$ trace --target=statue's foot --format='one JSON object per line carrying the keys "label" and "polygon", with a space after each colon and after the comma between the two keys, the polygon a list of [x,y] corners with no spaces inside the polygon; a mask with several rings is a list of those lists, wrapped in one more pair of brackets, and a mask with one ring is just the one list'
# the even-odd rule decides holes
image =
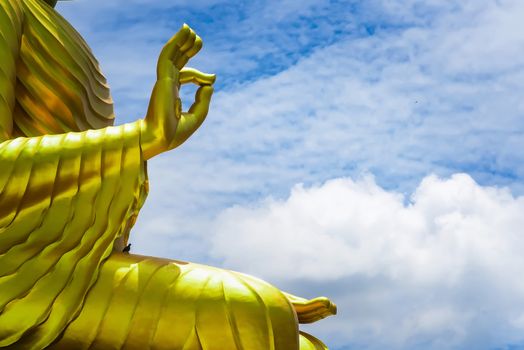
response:
{"label": "statue's foot", "polygon": [[284,293],[288,299],[292,304],[297,314],[298,319],[299,323],[303,324],[312,323],[320,320],[329,316],[336,315],[337,311],[337,306],[326,297],[320,297],[308,300],[303,298],[292,295],[288,293]]}
{"label": "statue's foot", "polygon": [[230,349],[247,350],[286,350],[327,349],[321,342],[306,334],[299,335],[295,307],[299,308],[303,318],[309,320],[325,314],[333,308],[324,299],[312,301],[285,295],[274,287],[256,278],[243,274],[201,265],[126,254],[113,254],[102,266],[97,281],[90,291],[79,314],[50,349],[139,349],[226,350]]}

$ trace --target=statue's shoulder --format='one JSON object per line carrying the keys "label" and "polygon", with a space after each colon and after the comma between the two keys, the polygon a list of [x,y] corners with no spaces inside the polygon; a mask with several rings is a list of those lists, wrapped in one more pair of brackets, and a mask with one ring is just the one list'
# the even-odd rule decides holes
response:
{"label": "statue's shoulder", "polygon": [[38,135],[40,129],[45,129],[52,133],[98,129],[112,125],[114,120],[113,103],[107,82],[92,51],[82,37],[69,22],[43,0],[23,0],[24,22],[17,72],[17,79],[19,86],[16,97],[19,108],[15,108],[13,118],[19,135],[32,136]]}

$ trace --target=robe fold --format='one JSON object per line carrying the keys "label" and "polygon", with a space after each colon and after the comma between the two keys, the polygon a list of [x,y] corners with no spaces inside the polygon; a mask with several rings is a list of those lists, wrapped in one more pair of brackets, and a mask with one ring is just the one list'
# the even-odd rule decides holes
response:
{"label": "robe fold", "polygon": [[0,147],[0,274],[0,346],[8,345],[18,340],[28,331],[39,334],[39,343],[51,342],[77,314],[87,292],[96,279],[100,265],[111,253],[114,241],[120,237],[127,236],[146,195],[146,181],[144,164],[139,145],[139,131],[135,123],[83,132],[27,138],[18,138],[2,143]]}
{"label": "robe fold", "polygon": [[[0,202],[0,348],[11,345],[17,348],[40,349],[50,344],[78,314],[87,293],[97,278],[101,264],[110,255],[116,238],[125,240],[148,191],[145,166],[140,147],[140,122],[111,127],[114,117],[109,89],[93,55],[78,33],[46,3],[40,0],[0,0],[0,142]],[[34,341],[30,346],[15,345],[29,335]]]}

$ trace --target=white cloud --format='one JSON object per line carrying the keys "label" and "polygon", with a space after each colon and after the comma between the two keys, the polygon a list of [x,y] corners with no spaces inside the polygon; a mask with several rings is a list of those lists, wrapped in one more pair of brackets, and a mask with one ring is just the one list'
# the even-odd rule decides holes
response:
{"label": "white cloud", "polygon": [[346,178],[331,180],[322,185],[306,188],[297,184],[286,200],[268,199],[257,204],[233,207],[224,211],[216,220],[211,252],[229,268],[249,272],[290,288],[300,285],[303,292],[311,295],[306,286],[312,284],[339,303],[340,316],[332,321],[325,320],[312,330],[317,334],[325,321],[328,325],[322,330],[325,334],[338,333],[334,338],[372,349],[394,348],[407,349],[418,347],[429,349],[490,349],[523,340],[524,290],[524,257],[521,250],[524,245],[524,197],[514,197],[508,189],[479,186],[469,175],[457,174],[446,180],[431,175],[424,179],[409,199],[398,193],[384,190],[369,176],[357,181]]}

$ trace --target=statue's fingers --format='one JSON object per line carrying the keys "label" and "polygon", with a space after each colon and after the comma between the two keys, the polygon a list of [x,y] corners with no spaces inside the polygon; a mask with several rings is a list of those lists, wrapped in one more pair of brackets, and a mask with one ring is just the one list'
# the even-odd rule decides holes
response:
{"label": "statue's fingers", "polygon": [[193,56],[199,51],[202,46],[202,42],[200,38],[195,34],[194,38],[191,38],[191,40],[187,40],[184,46],[183,50],[180,51],[180,55],[173,57],[173,63],[178,69],[182,69],[192,56]]}
{"label": "statue's fingers", "polygon": [[193,46],[182,55],[176,59],[175,64],[175,66],[179,68],[180,69],[186,65],[190,58],[191,58],[195,56],[201,49],[203,45],[202,41],[200,37],[196,36],[195,42],[194,42]]}
{"label": "statue's fingers", "polygon": [[177,147],[187,140],[200,126],[203,122],[208,114],[211,97],[213,93],[213,86],[203,86],[198,89],[195,97],[195,101],[187,113],[183,113],[178,123],[173,141],[170,146],[171,149]]}
{"label": "statue's fingers", "polygon": [[180,30],[168,41],[162,50],[158,60],[157,67],[157,78],[160,79],[168,77],[171,78],[175,78],[176,73],[173,64],[173,56],[177,55],[180,51],[180,47],[186,42],[191,32],[191,30],[187,24],[184,24]]}
{"label": "statue's fingers", "polygon": [[207,74],[199,71],[195,69],[186,67],[180,71],[179,82],[181,84],[185,84],[192,83],[198,85],[213,85],[216,79],[216,74]]}
{"label": "statue's fingers", "polygon": [[197,35],[194,43],[192,47],[186,51],[185,55],[190,58],[194,57],[201,49],[203,45],[202,39]]}
{"label": "statue's fingers", "polygon": [[182,45],[186,42],[192,31],[188,25],[184,24],[181,28],[164,46],[160,55],[160,59],[169,60],[174,56],[175,56],[180,49]]}
{"label": "statue's fingers", "polygon": [[192,30],[190,30],[190,32],[188,36],[181,46],[180,49],[180,53],[183,54],[191,48],[194,44],[197,36],[195,32]]}

